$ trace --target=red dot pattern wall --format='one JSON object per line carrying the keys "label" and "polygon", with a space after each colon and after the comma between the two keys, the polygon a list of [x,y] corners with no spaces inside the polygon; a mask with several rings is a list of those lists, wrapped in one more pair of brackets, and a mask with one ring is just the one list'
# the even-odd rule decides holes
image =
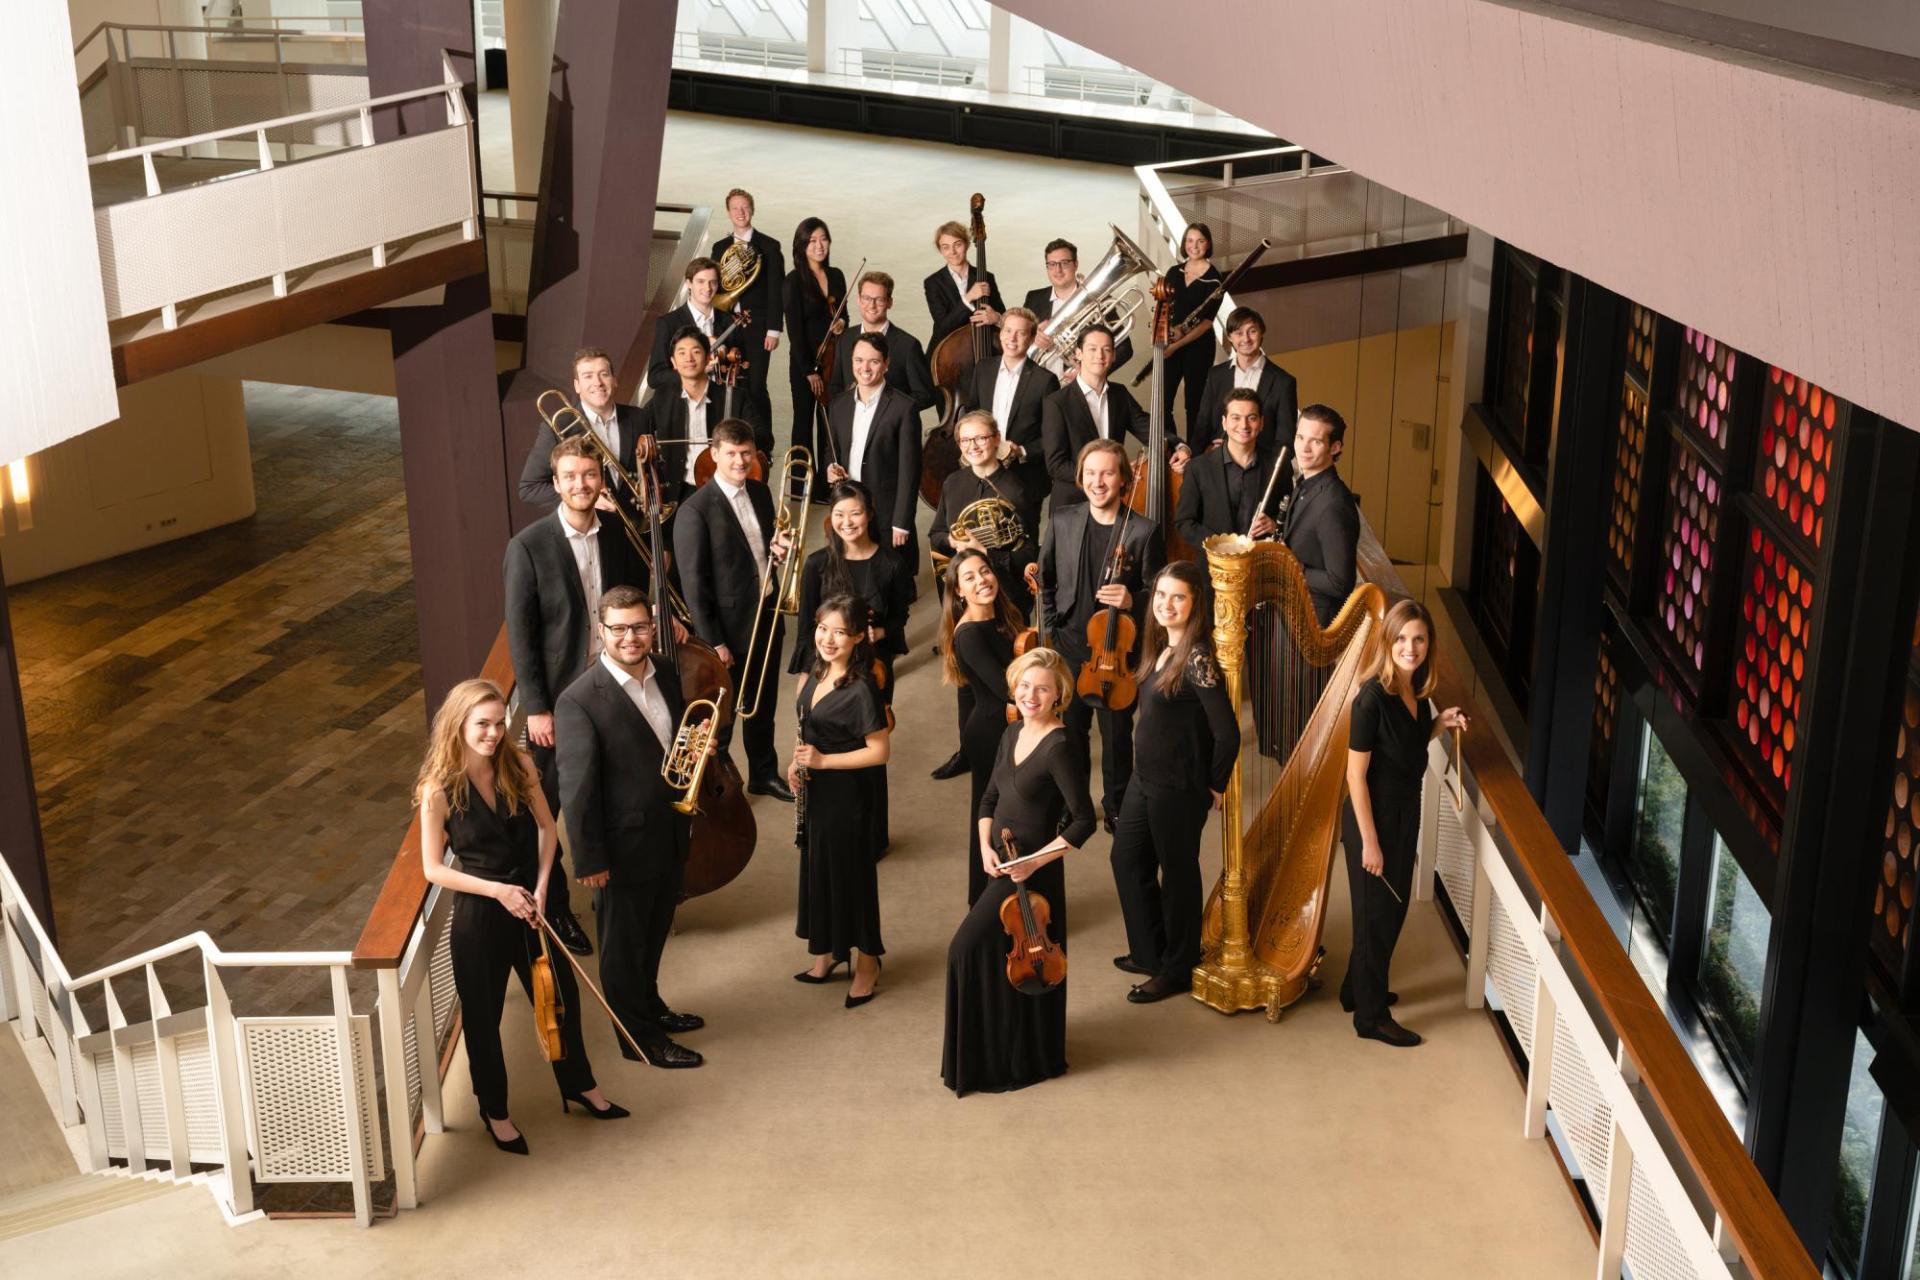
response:
{"label": "red dot pattern wall", "polygon": [[1816,592],[1812,575],[1768,530],[1756,523],[1748,533],[1741,585],[1735,656],[1731,675],[1733,720],[1738,733],[1737,741],[1763,789],[1779,804],[1791,782],[1791,757],[1796,741]]}
{"label": "red dot pattern wall", "polygon": [[1588,758],[1588,800],[1598,814],[1604,811],[1610,781],[1621,694],[1619,674],[1614,657],[1611,630],[1601,630],[1599,640],[1591,746]]}
{"label": "red dot pattern wall", "polygon": [[1920,872],[1920,691],[1910,679],[1893,748],[1893,774],[1883,832],[1882,860],[1876,882],[1873,909],[1875,924],[1870,931],[1873,955],[1888,977],[1897,984],[1900,978],[1902,959],[1911,942],[1917,876]]}
{"label": "red dot pattern wall", "polygon": [[1755,495],[1803,552],[1817,552],[1823,541],[1836,433],[1844,424],[1845,405],[1822,388],[1773,366],[1769,368],[1763,395],[1760,434],[1756,451]]}
{"label": "red dot pattern wall", "polygon": [[1684,332],[1677,389],[1677,404],[1682,416],[1714,449],[1717,457],[1724,457],[1732,424],[1729,417],[1740,357],[1733,348],[1698,330],[1687,328]]}
{"label": "red dot pattern wall", "polygon": [[1687,440],[1675,440],[1667,476],[1666,526],[1662,544],[1663,560],[1657,597],[1657,621],[1684,673],[1696,682],[1706,663],[1709,613],[1712,604],[1712,576],[1717,557],[1724,493],[1720,477]]}
{"label": "red dot pattern wall", "polygon": [[1633,544],[1638,521],[1641,477],[1646,450],[1648,421],[1648,399],[1644,391],[1628,379],[1623,379],[1620,416],[1616,433],[1611,482],[1610,513],[1607,535],[1610,569],[1624,587],[1633,565]]}

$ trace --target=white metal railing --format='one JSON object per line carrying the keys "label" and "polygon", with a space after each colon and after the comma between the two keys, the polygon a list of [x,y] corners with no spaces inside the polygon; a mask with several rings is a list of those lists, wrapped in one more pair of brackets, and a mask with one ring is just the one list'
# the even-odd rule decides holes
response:
{"label": "white metal railing", "polygon": [[677,30],[675,34],[674,58],[735,63],[773,69],[804,69],[807,64],[807,48],[803,42],[685,30]]}
{"label": "white metal railing", "polygon": [[869,48],[840,50],[842,73],[851,76],[895,82],[907,82],[948,86],[970,86],[984,80],[985,64],[977,59]]}
{"label": "white metal railing", "polygon": [[1658,1116],[1636,1090],[1640,1075],[1630,1053],[1588,1008],[1558,948],[1560,932],[1548,908],[1533,905],[1501,850],[1491,808],[1482,803],[1471,771],[1463,778],[1451,769],[1444,743],[1433,743],[1425,783],[1419,861],[1414,881],[1417,899],[1432,900],[1436,873],[1470,938],[1464,1003],[1481,1009],[1492,994],[1528,1059],[1520,1129],[1527,1139],[1547,1137],[1549,1116],[1558,1130],[1570,1173],[1583,1179],[1600,1219],[1596,1276],[1619,1277],[1623,1260],[1635,1276],[1723,1278],[1748,1274],[1716,1214],[1698,1207],[1695,1196],[1654,1129]]}
{"label": "white metal railing", "polygon": [[[270,280],[276,297],[287,294],[289,271],[365,253],[374,267],[384,267],[389,243],[458,225],[468,241],[478,234],[478,205],[471,120],[458,75],[443,52],[442,83],[375,99],[106,153],[89,159],[90,166],[137,160],[143,165],[147,197],[95,209],[108,317],[118,319],[159,310],[164,328],[177,328],[179,303],[230,289]],[[234,139],[251,139],[259,165],[252,171],[163,192],[154,156]],[[332,121],[354,121],[354,146],[277,167],[268,140],[274,131]],[[376,143],[372,112],[435,97],[445,101],[447,128]]]}
{"label": "white metal railing", "polygon": [[1025,90],[1029,95],[1135,107],[1149,107],[1189,114],[1195,111],[1194,98],[1170,86],[1134,72],[1079,68],[1061,65],[1024,67]]}

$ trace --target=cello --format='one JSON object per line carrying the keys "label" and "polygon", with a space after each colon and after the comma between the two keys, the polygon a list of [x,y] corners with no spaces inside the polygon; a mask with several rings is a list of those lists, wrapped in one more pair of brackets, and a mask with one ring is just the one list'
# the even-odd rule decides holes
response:
{"label": "cello", "polygon": [[1128,505],[1162,530],[1169,559],[1197,559],[1197,551],[1179,535],[1170,517],[1177,508],[1184,477],[1170,469],[1167,458],[1164,388],[1164,359],[1169,346],[1168,337],[1173,286],[1164,278],[1153,285],[1152,292],[1156,302],[1152,323],[1152,360],[1148,371],[1151,375],[1148,446],[1143,454],[1133,462],[1133,481],[1126,498]]}
{"label": "cello", "polygon": [[[1130,664],[1138,627],[1131,613],[1115,604],[1101,607],[1088,622],[1085,637],[1089,653],[1076,680],[1076,693],[1082,699],[1118,712],[1131,706],[1137,695],[1137,687]],[[1103,587],[1118,582],[1127,570],[1129,559],[1124,537],[1134,509],[1123,505],[1121,519],[1115,531],[1112,548],[1100,583]]]}
{"label": "cello", "polygon": [[[1067,957],[1063,948],[1048,935],[1051,918],[1051,906],[1043,895],[1028,890],[1024,881],[1016,882],[1015,893],[1000,904],[999,915],[1004,930],[1011,939],[1005,967],[1008,980],[1022,994],[1041,996],[1058,988],[1067,977]],[[1001,865],[1021,857],[1011,828],[1001,829]]]}
{"label": "cello", "polygon": [[[961,467],[961,459],[953,428],[964,406],[963,390],[978,363],[992,360],[998,350],[999,326],[968,323],[943,337],[928,355],[933,383],[945,394],[946,402],[940,422],[928,431],[923,444],[923,462],[919,490],[922,501],[937,509],[946,478]],[[975,192],[970,199],[970,232],[976,252],[975,266],[981,282],[986,280],[986,227],[984,221],[984,195]]]}

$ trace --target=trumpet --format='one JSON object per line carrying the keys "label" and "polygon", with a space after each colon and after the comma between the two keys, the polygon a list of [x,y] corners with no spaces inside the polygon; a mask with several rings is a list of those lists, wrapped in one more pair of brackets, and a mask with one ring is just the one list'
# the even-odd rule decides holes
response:
{"label": "trumpet", "polygon": [[718,259],[721,290],[713,299],[712,305],[716,313],[731,312],[741,296],[752,286],[759,276],[763,266],[761,255],[749,245],[734,239]]}
{"label": "trumpet", "polygon": [[[760,582],[760,604],[740,669],[743,688],[735,710],[740,719],[752,719],[763,709],[767,670],[772,664],[772,648],[781,617],[797,615],[806,530],[814,472],[811,451],[797,444],[787,451],[782,473],[782,490],[775,516],[774,535],[788,531],[793,539],[784,558],[776,562],[770,554]],[[757,654],[761,667],[750,691],[744,689],[747,673],[753,669]]]}
{"label": "trumpet", "polygon": [[[661,766],[660,773],[671,788],[683,794],[671,803],[677,812],[691,817],[701,814],[698,797],[712,742],[720,720],[718,703],[712,699],[699,699],[689,703],[684,711],[673,742]],[[697,722],[694,717],[703,707],[709,713]]]}

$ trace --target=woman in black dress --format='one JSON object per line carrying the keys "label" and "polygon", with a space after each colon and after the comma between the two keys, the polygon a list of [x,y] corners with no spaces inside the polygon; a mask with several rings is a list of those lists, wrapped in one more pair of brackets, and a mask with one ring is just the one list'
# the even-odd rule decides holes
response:
{"label": "woman in black dress", "polygon": [[883,952],[875,864],[876,768],[888,760],[890,738],[885,709],[872,677],[873,656],[866,638],[866,605],[844,593],[827,599],[816,612],[813,640],[816,663],[802,682],[797,703],[798,738],[788,769],[788,782],[803,807],[797,815],[800,856],[797,936],[806,939],[814,964],[794,977],[804,983],[821,983],[851,957],[853,982],[846,1006],[851,1009],[872,999]]}
{"label": "woman in black dress", "polygon": [[[1018,1089],[1062,1074],[1066,1069],[1066,984],[1040,996],[1024,995],[1011,984],[1006,973],[1007,936],[999,920],[999,908],[1022,880],[1049,902],[1052,920],[1050,937],[1067,949],[1067,910],[1063,856],[1093,834],[1096,824],[1084,760],[1069,740],[1059,713],[1074,686],[1064,659],[1054,650],[1037,648],[1014,660],[1006,674],[1023,721],[1005,728],[992,778],[981,803],[976,836],[979,858],[992,879],[955,934],[948,951],[943,1080],[957,1095]],[[1045,854],[1046,860],[1003,872],[998,866],[1001,829],[1011,829],[1021,855]]]}
{"label": "woman in black dress", "polygon": [[[508,1117],[507,1079],[499,1031],[509,972],[516,974],[531,998],[530,960],[540,952],[534,921],[543,914],[558,835],[530,759],[506,739],[508,712],[505,696],[490,681],[474,679],[453,687],[434,718],[415,793],[421,813],[422,870],[426,881],[456,894],[450,927],[453,978],[462,1009],[462,1032],[480,1115],[496,1148],[516,1154],[528,1154],[526,1139]],[[607,1100],[597,1088],[581,1035],[578,993],[570,964],[556,956],[551,963],[557,990],[566,1005],[561,1030],[566,1055],[552,1066],[564,1105],[577,1100],[597,1119],[616,1119],[630,1114]],[[458,859],[458,870],[442,861],[449,847]]]}
{"label": "woman in black dress", "polygon": [[1347,778],[1349,799],[1344,808],[1342,831],[1353,916],[1353,949],[1339,996],[1343,1008],[1352,1012],[1357,1034],[1398,1047],[1417,1046],[1423,1038],[1398,1024],[1387,1010],[1398,997],[1389,990],[1388,969],[1410,900],[1421,815],[1421,792],[1429,741],[1436,732],[1466,727],[1467,718],[1457,706],[1434,716],[1428,698],[1434,687],[1434,633],[1430,613],[1416,600],[1402,600],[1387,611],[1382,630],[1383,653],[1374,675],[1361,686],[1352,703]]}
{"label": "woman in black dress", "polygon": [[989,556],[975,547],[959,551],[947,567],[947,581],[951,584],[942,618],[943,683],[973,691],[969,715],[962,728],[961,749],[971,772],[972,790],[967,815],[965,848],[968,870],[968,906],[977,901],[990,879],[977,854],[977,821],[980,802],[991,777],[998,748],[1008,726],[1005,671],[1014,658],[1014,644],[1023,626],[1021,617],[1002,591]]}
{"label": "woman in black dress", "polygon": [[[1164,277],[1173,290],[1170,309],[1171,323],[1181,326],[1220,284],[1223,275],[1211,260],[1213,245],[1211,229],[1206,223],[1189,224],[1182,238],[1183,261],[1172,264]],[[1184,383],[1185,424],[1190,437],[1197,419],[1204,387],[1216,353],[1216,341],[1210,327],[1219,309],[1220,300],[1216,298],[1200,315],[1207,327],[1206,334],[1165,357],[1163,410],[1170,428],[1177,389]]]}
{"label": "woman in black dress", "polygon": [[1148,978],[1130,989],[1128,1000],[1143,1005],[1191,990],[1192,971],[1201,959],[1202,880],[1199,849],[1208,811],[1219,806],[1240,748],[1240,724],[1212,651],[1213,609],[1207,575],[1197,564],[1178,560],[1163,567],[1153,583],[1146,633],[1136,674],[1135,772],[1124,798],[1110,855],[1128,940],[1128,953],[1114,958],[1116,967]]}
{"label": "woman in black dress", "polygon": [[788,364],[793,410],[793,442],[810,448],[816,460],[823,457],[823,444],[817,437],[816,396],[824,390],[826,378],[831,371],[818,368],[815,362],[821,343],[825,340],[834,311],[847,292],[843,273],[830,265],[831,235],[825,221],[811,216],[797,225],[792,244],[792,268],[783,280],[783,306],[787,339],[790,344]]}

